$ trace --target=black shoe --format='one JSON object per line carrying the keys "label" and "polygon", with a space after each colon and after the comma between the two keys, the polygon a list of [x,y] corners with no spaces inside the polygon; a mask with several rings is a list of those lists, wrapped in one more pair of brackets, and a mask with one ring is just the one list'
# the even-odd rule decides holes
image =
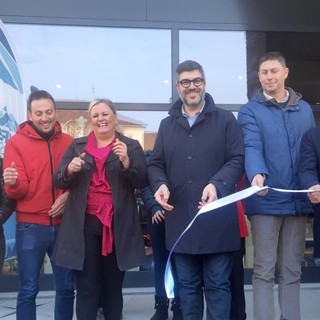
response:
{"label": "black shoe", "polygon": [[182,312],[181,309],[178,309],[173,311],[173,316],[172,320],[183,320]]}
{"label": "black shoe", "polygon": [[[99,307],[98,310],[97,315],[97,319],[95,320],[105,320],[103,312],[103,308],[101,307]],[[120,319],[123,319],[123,316],[122,313]]]}
{"label": "black shoe", "polygon": [[156,309],[156,311],[154,315],[152,316],[150,320],[167,320],[168,318],[168,310],[167,308],[158,306]]}
{"label": "black shoe", "polygon": [[180,300],[177,298],[176,298],[172,300],[171,305],[171,309],[173,313],[173,317],[172,320],[183,320],[182,312],[181,309],[180,304]]}

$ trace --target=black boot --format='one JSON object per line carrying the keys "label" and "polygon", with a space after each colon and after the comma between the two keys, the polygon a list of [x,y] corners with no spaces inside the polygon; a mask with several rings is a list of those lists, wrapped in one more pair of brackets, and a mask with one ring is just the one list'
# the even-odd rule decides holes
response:
{"label": "black boot", "polygon": [[181,310],[180,303],[180,299],[178,298],[174,298],[171,303],[171,311],[173,312],[173,316],[172,320],[183,320],[182,312]]}
{"label": "black boot", "polygon": [[150,320],[167,320],[168,318],[168,310],[169,302],[167,298],[166,297],[162,297],[155,295],[155,307],[156,311],[154,315],[152,316]]}

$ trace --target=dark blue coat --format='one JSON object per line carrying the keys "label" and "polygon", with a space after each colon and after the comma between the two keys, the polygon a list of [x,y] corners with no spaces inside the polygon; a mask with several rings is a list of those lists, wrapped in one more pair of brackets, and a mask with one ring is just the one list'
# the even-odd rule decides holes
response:
{"label": "dark blue coat", "polygon": [[312,186],[320,184],[320,128],[318,127],[307,130],[301,142],[301,147],[299,169],[299,174],[300,184],[303,189],[308,189]]}
{"label": "dark blue coat", "polygon": [[[320,127],[309,129],[305,134],[301,142],[301,147],[299,167],[299,176],[300,184],[302,189],[308,189],[315,185],[320,184]],[[320,203],[314,206],[315,210],[320,211]]]}
{"label": "dark blue coat", "polygon": [[[206,92],[204,108],[191,128],[186,118],[181,114],[182,102],[180,98],[170,109],[168,118],[162,119],[153,152],[148,164],[149,181],[155,192],[161,184],[165,184],[169,187],[170,193],[169,203],[175,207],[172,212],[166,212],[166,245],[170,250],[178,237],[198,212],[198,204],[201,199],[202,193],[207,184],[212,183],[216,188],[220,198],[235,192],[235,185],[243,173],[244,156],[242,135],[238,124],[232,113],[216,107],[211,96]],[[212,213],[201,215],[195,224],[181,240],[175,250],[177,252],[195,254],[238,250],[239,230],[236,206],[235,204]]]}
{"label": "dark blue coat", "polygon": [[[162,206],[158,204],[159,203],[155,200],[153,191],[150,185],[148,185],[148,186],[140,190],[142,200],[147,209],[152,215],[159,210],[163,210]],[[148,150],[150,151],[145,151],[146,161],[148,162],[152,153],[152,151]]]}

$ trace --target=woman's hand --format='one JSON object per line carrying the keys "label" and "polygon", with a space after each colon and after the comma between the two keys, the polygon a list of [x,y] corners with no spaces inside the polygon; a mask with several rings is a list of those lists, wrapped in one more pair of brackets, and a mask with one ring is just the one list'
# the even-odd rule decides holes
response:
{"label": "woman's hand", "polygon": [[116,139],[115,143],[114,143],[112,151],[118,156],[124,168],[128,168],[130,164],[130,160],[127,153],[127,145],[123,142],[118,139]]}
{"label": "woman's hand", "polygon": [[85,155],[85,153],[83,153],[78,157],[74,157],[70,163],[69,164],[67,168],[67,175],[70,176],[74,173],[77,172],[81,171],[82,164],[86,163],[85,162],[83,159]]}

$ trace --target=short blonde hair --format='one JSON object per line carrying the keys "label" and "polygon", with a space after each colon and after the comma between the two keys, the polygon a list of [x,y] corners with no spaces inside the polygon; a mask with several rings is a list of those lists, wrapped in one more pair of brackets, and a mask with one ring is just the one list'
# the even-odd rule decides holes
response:
{"label": "short blonde hair", "polygon": [[[117,115],[117,111],[115,105],[111,100],[107,99],[96,99],[90,102],[88,109],[88,114],[90,115],[92,108],[96,105],[100,103],[103,103],[107,105],[111,110],[116,117]],[[116,131],[122,133],[122,134],[124,133],[117,121],[116,126]]]}
{"label": "short blonde hair", "polygon": [[92,108],[96,105],[100,103],[103,103],[110,107],[110,108],[115,115],[117,115],[117,113],[116,108],[114,104],[111,100],[107,99],[96,99],[92,101],[91,101],[88,108],[88,114],[90,115]]}

